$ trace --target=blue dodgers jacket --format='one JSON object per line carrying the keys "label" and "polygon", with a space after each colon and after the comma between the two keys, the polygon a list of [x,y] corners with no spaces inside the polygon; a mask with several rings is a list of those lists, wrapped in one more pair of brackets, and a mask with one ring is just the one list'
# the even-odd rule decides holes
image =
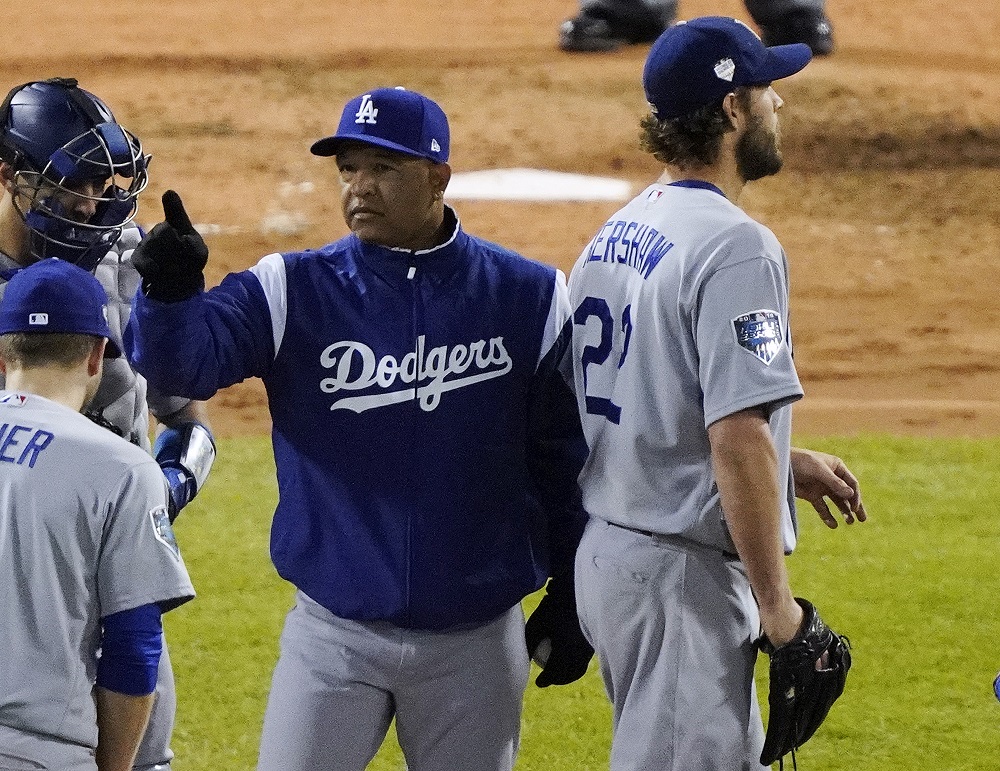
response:
{"label": "blue dodgers jacket", "polygon": [[340,618],[387,621],[406,628],[435,630],[486,623],[544,584],[548,576],[569,571],[585,522],[576,479],[587,455],[575,401],[565,376],[570,336],[570,308],[563,274],[464,232],[450,207],[446,212],[455,229],[448,243],[417,253],[365,244],[352,234],[317,250],[267,256],[249,270],[228,275],[219,286],[178,303],[161,303],[137,293],[125,344],[133,365],[158,389],[200,400],[253,375],[262,378],[268,395],[279,495],[271,532],[271,556],[279,574]]}

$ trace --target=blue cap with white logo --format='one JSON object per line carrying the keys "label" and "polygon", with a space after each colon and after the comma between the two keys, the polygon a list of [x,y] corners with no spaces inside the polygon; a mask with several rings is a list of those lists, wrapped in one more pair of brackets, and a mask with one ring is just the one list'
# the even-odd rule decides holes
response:
{"label": "blue cap with white logo", "polygon": [[15,333],[63,333],[91,335],[108,339],[105,356],[115,358],[121,353],[112,340],[108,320],[108,298],[106,292],[94,275],[70,262],[48,257],[16,272],[8,283],[0,304],[0,334]]}
{"label": "blue cap with white logo", "polygon": [[658,119],[676,118],[719,101],[738,87],[762,85],[787,77],[803,69],[813,56],[808,45],[799,43],[769,47],[744,23],[729,17],[710,16],[679,23],[665,30],[651,47],[644,66],[643,84],[647,100]]}
{"label": "blue cap with white logo", "polygon": [[397,87],[376,89],[356,97],[347,103],[343,111],[337,133],[317,141],[311,147],[311,153],[320,156],[335,156],[344,140],[354,140],[440,163],[448,161],[450,140],[448,121],[444,112],[433,100],[416,92]]}

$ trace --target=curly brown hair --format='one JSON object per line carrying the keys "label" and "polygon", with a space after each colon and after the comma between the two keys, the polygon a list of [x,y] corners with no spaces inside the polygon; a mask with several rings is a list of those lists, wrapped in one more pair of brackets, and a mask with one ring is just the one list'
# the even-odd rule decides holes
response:
{"label": "curly brown hair", "polygon": [[[698,165],[713,165],[718,159],[724,134],[734,129],[722,108],[723,99],[716,102],[679,117],[661,120],[652,114],[645,115],[640,124],[641,131],[640,140],[642,148],[662,163],[685,168]],[[748,108],[750,101],[750,88],[738,87],[734,92],[742,107]]]}

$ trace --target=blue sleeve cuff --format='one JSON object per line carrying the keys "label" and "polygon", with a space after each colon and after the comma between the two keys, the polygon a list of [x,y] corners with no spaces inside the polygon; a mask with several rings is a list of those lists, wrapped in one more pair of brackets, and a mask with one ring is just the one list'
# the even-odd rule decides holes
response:
{"label": "blue sleeve cuff", "polygon": [[100,658],[98,664],[96,681],[98,685],[108,690],[132,696],[148,695],[155,690],[159,661],[162,649],[162,625],[160,607],[155,604],[148,604],[107,616],[102,619],[103,631]]}

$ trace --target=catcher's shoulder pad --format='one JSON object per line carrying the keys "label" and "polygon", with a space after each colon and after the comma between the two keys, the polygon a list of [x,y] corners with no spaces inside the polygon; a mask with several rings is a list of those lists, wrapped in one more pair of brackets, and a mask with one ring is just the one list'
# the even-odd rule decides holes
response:
{"label": "catcher's shoulder pad", "polygon": [[770,656],[769,677],[769,717],[761,763],[767,765],[802,745],[814,734],[836,700],[843,692],[851,660],[849,640],[838,635],[825,624],[812,604],[802,598],[795,598],[805,612],[798,636],[776,649],[765,636],[759,641],[760,649]]}

